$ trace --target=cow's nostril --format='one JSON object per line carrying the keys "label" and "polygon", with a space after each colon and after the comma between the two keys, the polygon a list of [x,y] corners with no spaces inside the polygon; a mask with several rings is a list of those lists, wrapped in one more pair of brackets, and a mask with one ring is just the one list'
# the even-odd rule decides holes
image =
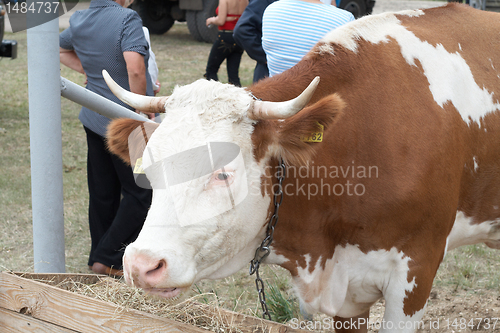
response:
{"label": "cow's nostril", "polygon": [[159,274],[164,270],[166,269],[166,261],[162,259],[158,263],[155,267],[147,272],[146,271],[146,275],[152,275]]}
{"label": "cow's nostril", "polygon": [[135,286],[143,288],[153,288],[166,278],[168,266],[167,259],[154,258],[148,255],[142,254],[127,254],[124,259],[124,266],[127,283],[133,283]]}

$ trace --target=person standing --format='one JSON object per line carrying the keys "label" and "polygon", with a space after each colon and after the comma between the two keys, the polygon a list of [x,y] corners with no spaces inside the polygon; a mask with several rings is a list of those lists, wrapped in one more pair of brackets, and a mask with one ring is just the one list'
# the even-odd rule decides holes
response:
{"label": "person standing", "polygon": [[[142,21],[137,13],[130,9],[124,8],[126,0],[92,0],[89,9],[75,12],[70,19],[70,27],[60,34],[60,62],[67,66],[87,76],[86,88],[125,107],[131,109],[112,94],[102,76],[102,70],[106,69],[117,83],[126,89],[139,94],[153,96],[152,81],[147,70],[149,56],[148,45],[142,27]],[[91,248],[88,263],[90,269],[97,274],[122,275],[122,259],[125,246],[136,239],[142,227],[151,202],[152,191],[136,186],[131,167],[108,151],[105,140],[106,128],[111,120],[82,106],[79,118],[85,128],[88,149],[87,166],[89,197],[89,225],[91,237]]]}
{"label": "person standing", "polygon": [[158,78],[159,74],[159,70],[156,61],[156,57],[153,51],[152,50],[149,31],[146,26],[145,28],[143,25],[143,31],[148,44],[149,50],[148,71],[151,78],[152,85],[154,94],[155,95],[159,93],[161,87],[161,83],[160,83]]}
{"label": "person standing", "polygon": [[241,86],[239,75],[239,68],[243,50],[235,41],[233,37],[233,30],[245,8],[248,4],[248,0],[220,0],[219,5],[216,11],[217,16],[208,18],[206,21],[207,26],[214,24],[218,26],[218,35],[212,47],[207,63],[205,76],[207,80],[214,80],[218,81],[218,71],[225,58],[228,76],[228,82],[236,86]]}
{"label": "person standing", "polygon": [[281,0],[273,3],[267,7],[264,13],[262,21],[262,45],[265,52],[270,74],[271,77],[292,67],[300,61],[312,48],[315,44],[329,32],[334,29],[347,23],[355,20],[354,16],[349,12],[331,5],[322,3],[320,0]]}
{"label": "person standing", "polygon": [[233,36],[236,43],[246,51],[250,58],[256,61],[253,78],[254,83],[264,78],[269,76],[269,71],[267,65],[266,53],[264,51],[262,47],[262,17],[264,12],[268,5],[277,0],[251,0],[238,21],[234,29]]}

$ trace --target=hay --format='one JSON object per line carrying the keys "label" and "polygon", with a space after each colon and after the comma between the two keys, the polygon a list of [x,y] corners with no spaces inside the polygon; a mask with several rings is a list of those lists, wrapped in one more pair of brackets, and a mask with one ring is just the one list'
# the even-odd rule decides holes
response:
{"label": "hay", "polygon": [[[127,309],[133,309],[192,325],[211,331],[219,333],[243,333],[249,331],[243,327],[227,322],[227,316],[223,316],[219,307],[219,301],[217,295],[212,293],[198,294],[179,302],[170,301],[153,296],[145,294],[143,290],[127,286],[124,282],[108,277],[100,277],[99,282],[92,284],[85,283],[68,279],[54,285],[60,288],[86,296],[113,303],[118,306],[118,314],[122,311],[127,311]],[[46,283],[49,281],[41,281]]]}

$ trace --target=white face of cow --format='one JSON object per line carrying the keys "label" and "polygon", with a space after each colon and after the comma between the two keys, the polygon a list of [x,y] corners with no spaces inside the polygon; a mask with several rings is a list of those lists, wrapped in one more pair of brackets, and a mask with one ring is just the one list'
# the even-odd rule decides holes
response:
{"label": "white face of cow", "polygon": [[244,116],[253,102],[249,94],[242,89],[233,86],[200,80],[188,86],[177,88],[167,102],[165,120],[151,136],[143,155],[143,167],[153,189],[152,204],[143,228],[137,240],[125,248],[124,272],[127,282],[165,296],[175,296],[180,290],[203,278],[218,278],[230,275],[249,263],[263,235],[270,199],[261,195],[260,186],[261,166],[254,159],[252,153],[251,135],[253,130],[252,120]]}
{"label": "white face of cow", "polygon": [[[284,119],[297,113],[308,103],[319,82],[319,78],[315,78],[302,94],[292,100],[278,103],[255,101],[246,90],[219,82],[200,80],[186,86],[176,88],[169,98],[154,98],[136,95],[123,90],[112,81],[107,73],[102,72],[112,91],[121,99],[137,109],[155,112],[160,107],[166,111],[166,118],[152,134],[142,155],[142,167],[153,189],[152,204],[144,225],[136,241],[126,247],[124,259],[124,275],[128,283],[165,297],[175,297],[185,288],[204,278],[216,279],[231,275],[249,263],[264,237],[271,197],[261,192],[261,177],[265,172],[266,157],[259,161],[255,159],[252,144],[252,136],[257,119]],[[133,143],[138,138],[143,138],[143,122],[134,121],[128,122],[125,118],[123,128],[120,122],[108,134],[108,144],[113,152],[128,160],[128,152],[135,156],[134,148],[142,146]],[[317,117],[308,121],[303,119],[298,122],[306,134],[317,128]]]}

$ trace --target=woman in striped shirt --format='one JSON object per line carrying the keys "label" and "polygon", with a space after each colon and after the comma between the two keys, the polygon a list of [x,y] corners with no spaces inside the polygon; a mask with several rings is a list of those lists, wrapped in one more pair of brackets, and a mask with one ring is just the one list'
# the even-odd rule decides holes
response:
{"label": "woman in striped shirt", "polygon": [[263,48],[266,53],[270,76],[280,73],[292,67],[301,60],[304,55],[311,50],[316,43],[330,31],[355,19],[353,15],[349,12],[331,5],[325,4],[318,0],[281,0],[273,3],[267,7],[264,13],[262,21],[262,44]]}

